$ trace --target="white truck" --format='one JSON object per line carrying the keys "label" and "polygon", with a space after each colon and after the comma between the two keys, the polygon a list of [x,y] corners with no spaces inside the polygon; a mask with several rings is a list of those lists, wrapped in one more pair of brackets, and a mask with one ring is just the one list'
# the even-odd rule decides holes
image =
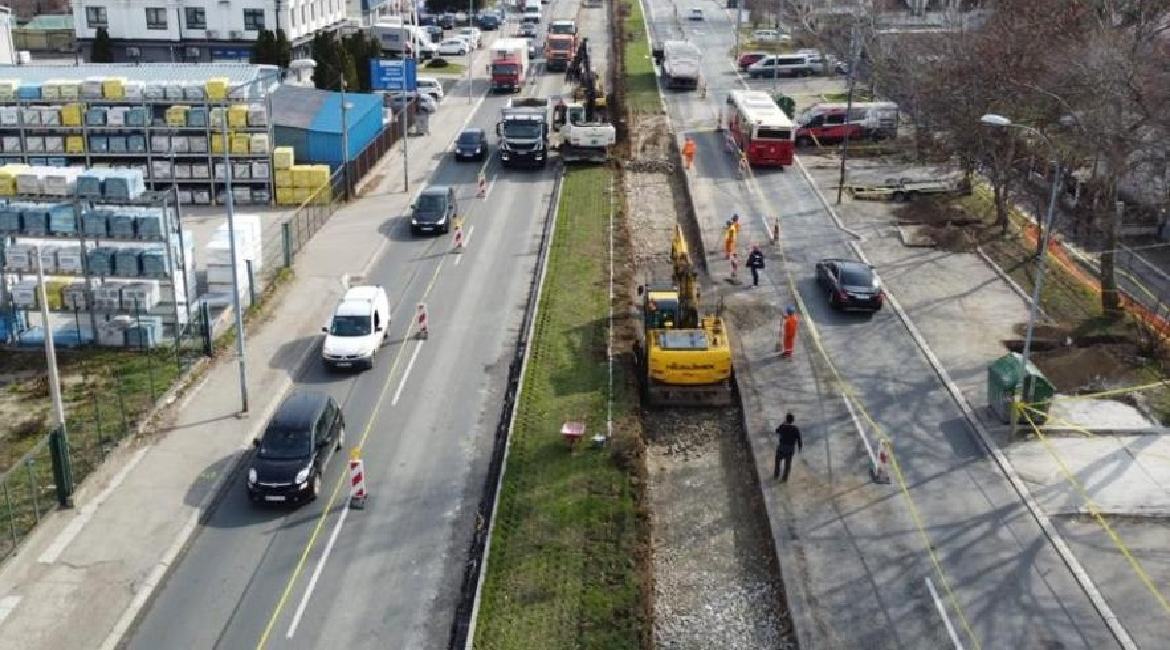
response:
{"label": "white truck", "polygon": [[387,293],[381,285],[358,285],[349,287],[335,309],[329,325],[321,329],[326,334],[322,346],[322,360],[328,367],[335,368],[373,367],[376,353],[388,338],[390,319],[390,309]]}
{"label": "white truck", "polygon": [[496,127],[500,160],[503,167],[525,166],[530,167],[543,167],[547,164],[549,135],[549,99],[541,97],[511,98],[506,107],[501,110],[501,118]]}
{"label": "white truck", "polygon": [[437,54],[437,47],[432,41],[429,33],[422,28],[414,25],[404,24],[400,18],[385,17],[380,19],[369,28],[371,35],[378,40],[384,53],[401,56],[407,56],[413,54],[421,60],[428,60]]}
{"label": "white truck", "polygon": [[701,67],[701,53],[697,46],[687,41],[670,40],[663,43],[663,57],[662,70],[666,86],[673,89],[694,89],[698,87]]}
{"label": "white truck", "polygon": [[558,107],[558,132],[561,138],[560,155],[564,162],[586,161],[591,162],[606,162],[609,157],[609,148],[616,143],[616,130],[613,125],[603,121],[586,122],[586,106],[581,102],[570,102]]}
{"label": "white truck", "polygon": [[490,78],[492,91],[507,91],[518,92],[523,89],[524,83],[529,73],[531,63],[529,57],[528,43],[526,38],[502,38],[496,40],[491,47]]}

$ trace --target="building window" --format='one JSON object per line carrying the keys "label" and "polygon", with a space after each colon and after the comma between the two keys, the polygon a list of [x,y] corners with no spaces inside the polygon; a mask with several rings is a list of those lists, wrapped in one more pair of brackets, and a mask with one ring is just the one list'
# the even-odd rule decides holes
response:
{"label": "building window", "polygon": [[315,21],[316,19],[316,4],[315,3],[309,5],[310,13],[310,19]]}
{"label": "building window", "polygon": [[185,10],[186,25],[187,29],[198,30],[202,30],[206,29],[205,9],[197,7],[187,7]]}
{"label": "building window", "polygon": [[306,6],[302,5],[300,13],[301,13],[301,24],[308,24],[307,10]]}
{"label": "building window", "polygon": [[145,10],[147,29],[152,30],[167,30],[167,10],[164,8],[152,8],[148,7]]}
{"label": "building window", "polygon": [[244,29],[248,31],[260,31],[265,29],[264,13],[264,9],[244,9]]}
{"label": "building window", "polygon": [[106,9],[103,7],[86,7],[86,15],[87,27],[91,29],[95,29],[104,27],[108,27],[108,21]]}

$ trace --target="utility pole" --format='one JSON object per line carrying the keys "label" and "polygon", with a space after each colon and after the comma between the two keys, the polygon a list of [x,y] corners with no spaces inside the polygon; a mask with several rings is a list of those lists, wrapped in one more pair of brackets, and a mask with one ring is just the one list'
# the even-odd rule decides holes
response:
{"label": "utility pole", "polygon": [[848,150],[851,116],[855,86],[856,72],[860,51],[858,33],[857,15],[855,13],[851,33],[851,46],[846,108],[844,137],[842,138],[838,190],[836,200],[837,205],[841,204],[846,175],[846,166]]}
{"label": "utility pole", "polygon": [[343,74],[341,77],[341,116],[342,146],[343,150],[342,163],[344,172],[345,192],[347,201],[352,198],[353,186],[351,182],[350,159],[350,154],[348,132],[347,112],[349,107],[346,100],[346,93],[347,83]]}
{"label": "utility pole", "polygon": [[[469,106],[472,102],[472,62],[473,50],[476,49],[469,44],[467,66],[467,79],[468,87],[467,96]],[[474,0],[469,0],[468,23],[471,27],[474,23],[472,16],[474,12]]]}
{"label": "utility pole", "polygon": [[740,55],[740,42],[741,34],[742,12],[741,2],[745,0],[736,0],[735,5],[736,16],[735,25],[735,53],[734,57],[735,63],[738,67],[738,63]]}
{"label": "utility pole", "polygon": [[229,155],[230,144],[229,139],[228,103],[225,99],[222,105],[222,130],[225,194],[230,258],[231,256],[232,302],[235,320],[238,364],[241,400],[241,413],[248,413],[249,407],[246,379],[245,334],[240,296],[240,288],[236,236],[234,225],[234,200],[232,186],[232,170]]}

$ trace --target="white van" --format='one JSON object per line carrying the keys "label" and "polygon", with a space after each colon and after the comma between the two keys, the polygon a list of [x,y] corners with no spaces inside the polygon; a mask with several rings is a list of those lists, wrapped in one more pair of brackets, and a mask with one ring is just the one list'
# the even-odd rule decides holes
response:
{"label": "white van", "polygon": [[361,366],[372,369],[377,351],[388,339],[390,311],[387,293],[381,285],[362,285],[350,287],[336,307],[329,326],[321,328],[326,335],[322,345],[322,360],[328,366],[334,368],[349,368]]}
{"label": "white van", "polygon": [[816,73],[816,67],[808,54],[783,54],[765,56],[749,66],[747,72],[750,78],[756,78],[778,76],[808,76]]}

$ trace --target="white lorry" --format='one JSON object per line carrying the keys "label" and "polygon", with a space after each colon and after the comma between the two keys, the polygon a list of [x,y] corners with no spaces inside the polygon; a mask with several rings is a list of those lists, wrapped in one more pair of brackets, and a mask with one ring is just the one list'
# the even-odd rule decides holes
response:
{"label": "white lorry", "polygon": [[384,53],[402,56],[414,55],[421,60],[428,60],[437,54],[437,47],[432,41],[430,34],[420,27],[408,24],[404,24],[400,18],[386,17],[380,19],[369,28],[371,35],[378,40]]}
{"label": "white lorry", "polygon": [[321,328],[326,335],[322,345],[322,358],[324,363],[331,368],[373,367],[376,353],[389,337],[390,311],[387,293],[381,285],[358,285],[349,287],[335,309],[329,326]]}
{"label": "white lorry", "polygon": [[602,121],[587,122],[585,105],[581,102],[571,102],[557,107],[558,111],[564,110],[558,115],[559,131],[561,137],[560,154],[564,162],[586,161],[591,162],[606,162],[609,157],[609,148],[616,143],[616,130],[613,125]]}
{"label": "white lorry", "polygon": [[672,40],[663,42],[663,56],[662,71],[668,88],[687,89],[694,89],[698,87],[701,67],[701,53],[697,46],[687,41]]}

